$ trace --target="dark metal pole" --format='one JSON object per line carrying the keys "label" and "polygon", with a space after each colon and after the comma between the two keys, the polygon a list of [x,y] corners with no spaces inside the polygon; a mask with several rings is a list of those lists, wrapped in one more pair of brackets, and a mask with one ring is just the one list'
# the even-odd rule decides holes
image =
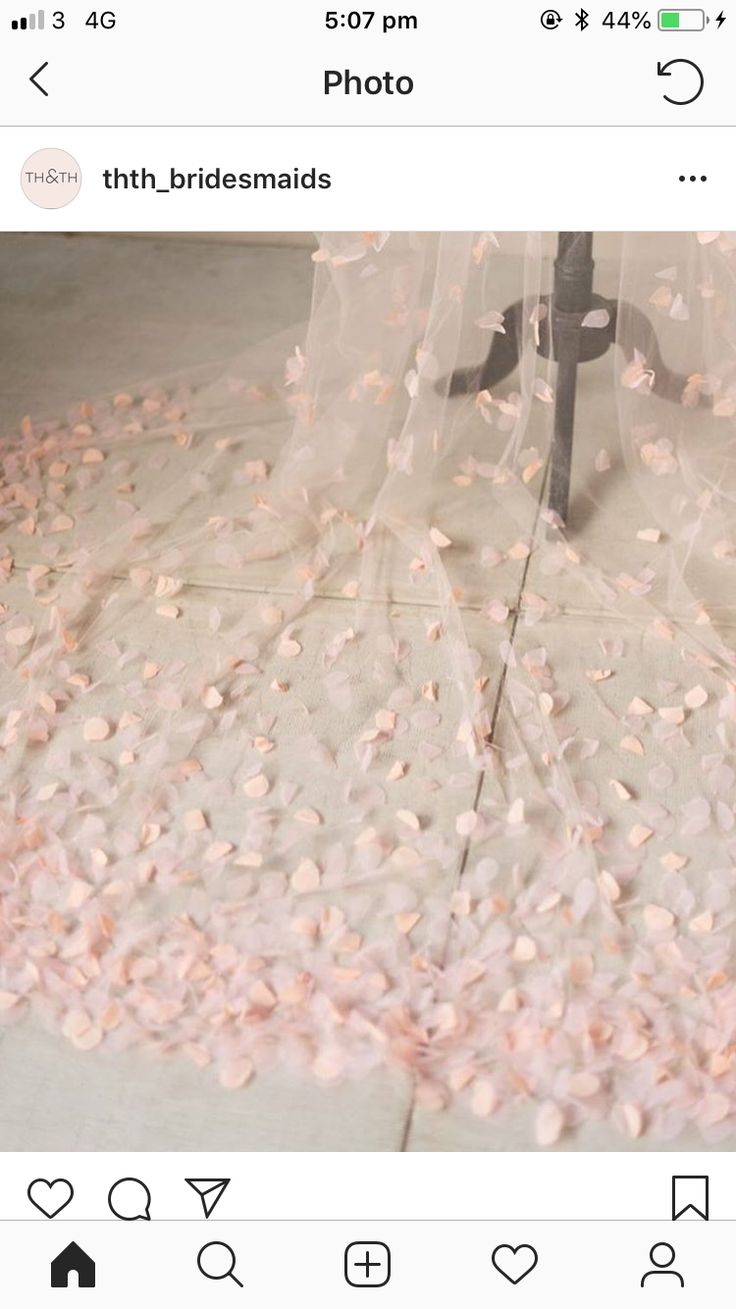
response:
{"label": "dark metal pole", "polygon": [[583,316],[592,308],[594,263],[592,256],[593,233],[563,233],[559,234],[551,312],[551,324],[554,335],[554,353],[558,364],[550,479],[549,506],[565,523],[568,518],[577,377]]}
{"label": "dark metal pole", "polygon": [[[603,357],[611,345],[618,344],[629,362],[640,353],[653,373],[652,394],[679,403],[688,385],[688,377],[671,370],[662,359],[656,334],[648,317],[637,306],[593,294],[593,233],[559,233],[553,293],[539,297],[538,304],[548,311],[539,326],[538,354],[558,363],[553,436],[550,461],[549,506],[565,525],[569,515],[572,450],[578,365]],[[474,368],[462,368],[436,384],[440,393],[452,395],[493,388],[510,374],[518,362],[531,304],[521,300],[511,305],[504,314],[506,334],[494,333],[487,359]],[[584,327],[583,323],[591,309],[602,315],[598,325]],[[713,395],[701,394],[695,403],[712,408]]]}

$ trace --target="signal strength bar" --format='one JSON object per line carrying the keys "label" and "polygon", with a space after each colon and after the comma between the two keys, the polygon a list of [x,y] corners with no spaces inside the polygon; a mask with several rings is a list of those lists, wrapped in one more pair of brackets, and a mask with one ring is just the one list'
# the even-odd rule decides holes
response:
{"label": "signal strength bar", "polygon": [[45,12],[41,10],[36,13],[30,14],[29,16],[11,20],[11,29],[24,31],[27,30],[44,30],[45,20]]}

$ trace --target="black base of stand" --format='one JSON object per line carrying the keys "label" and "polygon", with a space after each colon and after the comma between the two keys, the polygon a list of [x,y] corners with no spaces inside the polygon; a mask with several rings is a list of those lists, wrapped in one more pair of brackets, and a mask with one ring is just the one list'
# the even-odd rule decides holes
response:
{"label": "black base of stand", "polygon": [[[549,491],[549,507],[563,524],[568,521],[578,365],[602,356],[616,343],[631,361],[639,351],[653,377],[650,391],[659,396],[679,403],[689,379],[668,369],[662,359],[655,331],[647,316],[629,302],[605,299],[593,293],[594,262],[592,257],[593,233],[559,233],[552,295],[540,298],[547,311],[538,326],[537,353],[558,363]],[[511,372],[518,363],[530,306],[519,301],[506,310],[504,318],[505,334],[495,334],[487,359],[479,368],[459,370],[450,377],[449,395],[493,388]],[[585,321],[596,310],[597,326]],[[701,397],[701,403],[708,403],[707,397]]]}

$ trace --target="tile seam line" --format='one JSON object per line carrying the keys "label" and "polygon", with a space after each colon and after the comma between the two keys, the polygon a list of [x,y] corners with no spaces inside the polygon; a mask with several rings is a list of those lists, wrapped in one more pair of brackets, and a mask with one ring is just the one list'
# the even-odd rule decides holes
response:
{"label": "tile seam line", "polygon": [[[592,130],[597,131],[616,130],[680,130],[684,127],[702,130],[735,130],[736,123],[607,123],[603,124],[561,123],[326,123],[167,123],[53,123],[54,129],[69,130],[89,129],[96,130],[122,129],[191,130],[195,129],[216,130],[234,129],[261,130],[331,130],[335,129],[428,130],[517,130],[528,131],[551,130]],[[0,124],[5,129],[26,130],[48,129],[49,123],[6,123]]]}
{"label": "tile seam line", "polygon": [[[493,748],[498,720],[508,672],[508,664],[503,664],[494,698],[488,739],[489,747]],[[515,611],[509,634],[509,644],[512,649],[521,615],[521,602],[533,554],[529,553],[525,561],[517,586]],[[416,1077],[412,1080],[413,1090],[399,1152],[407,1153],[412,1130],[416,1103]],[[535,539],[543,507],[550,467],[548,458],[539,490],[539,495],[530,536]],[[450,900],[453,891],[461,886],[470,853],[470,837],[466,837],[450,892]],[[481,799],[486,771],[481,771],[478,776],[472,808],[476,813]],[[449,914],[442,957],[442,967],[446,965],[452,930],[451,916]]]}
{"label": "tile seam line", "polygon": [[[293,592],[278,585],[248,586],[227,585],[221,582],[185,581],[183,590],[222,592],[228,594],[292,596]],[[441,608],[439,604],[415,598],[405,598],[366,596],[360,598],[359,603],[372,606],[401,606],[408,610],[415,609],[437,611]],[[559,610],[547,623],[559,620],[592,622],[599,619],[618,620],[621,616],[606,609],[580,609],[568,608]],[[320,601],[356,604],[355,598],[342,596],[338,593],[318,592],[314,598]],[[483,604],[466,604],[458,603],[457,607],[462,612],[483,615]],[[26,573],[41,563],[41,559],[33,563],[15,560],[15,572]],[[728,613],[719,619],[720,625],[731,627],[736,625],[736,611],[732,616]],[[518,603],[509,605],[509,618],[518,618],[525,612]],[[51,575],[62,577],[72,575],[68,568],[51,566]],[[109,575],[114,581],[124,584],[129,582],[129,574],[113,572]],[[671,620],[686,625],[696,621],[686,616],[670,615]],[[631,625],[646,627],[646,622]],[[504,624],[497,624],[499,630]]]}

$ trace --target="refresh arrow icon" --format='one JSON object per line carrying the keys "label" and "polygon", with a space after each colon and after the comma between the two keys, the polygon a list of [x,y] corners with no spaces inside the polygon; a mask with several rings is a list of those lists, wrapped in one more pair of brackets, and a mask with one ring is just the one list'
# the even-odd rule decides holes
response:
{"label": "refresh arrow icon", "polygon": [[667,95],[663,97],[668,103],[682,106],[691,104],[699,98],[703,91],[705,83],[703,72],[693,61],[683,58],[676,58],[663,63],[658,60],[657,69],[658,76],[671,76],[671,70],[677,65],[687,65],[695,71],[699,80],[698,87],[694,94],[685,99],[677,99]]}

